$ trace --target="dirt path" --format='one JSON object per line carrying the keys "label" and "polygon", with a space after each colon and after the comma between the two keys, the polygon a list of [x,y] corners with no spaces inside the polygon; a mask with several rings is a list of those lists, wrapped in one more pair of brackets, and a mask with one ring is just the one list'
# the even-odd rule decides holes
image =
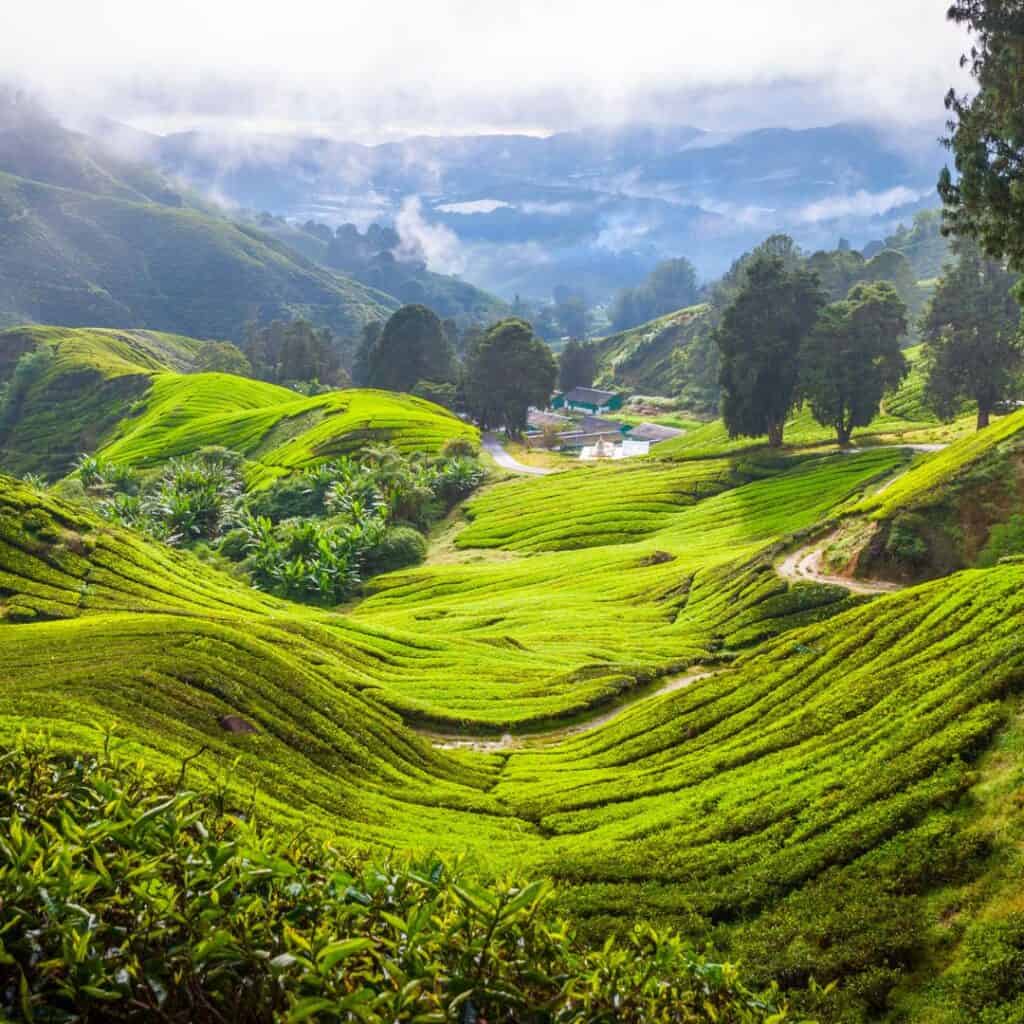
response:
{"label": "dirt path", "polygon": [[822,549],[828,545],[836,535],[837,531],[789,554],[776,566],[776,570],[781,577],[795,582],[812,582],[842,586],[856,594],[876,594],[889,593],[902,589],[902,585],[896,583],[866,580],[828,574],[821,571]]}
{"label": "dirt path", "polygon": [[596,729],[610,722],[627,710],[636,705],[684,688],[699,680],[718,674],[721,670],[699,669],[667,680],[653,692],[629,700],[578,724],[560,727],[547,731],[515,735],[507,733],[498,738],[463,733],[455,734],[425,731],[421,732],[438,749],[465,749],[483,753],[497,753],[532,747],[549,746],[567,739]]}
{"label": "dirt path", "polygon": [[514,473],[537,476],[548,475],[555,470],[539,467],[529,466],[519,462],[505,451],[495,435],[488,433],[483,436],[482,443],[483,447],[500,467]]}

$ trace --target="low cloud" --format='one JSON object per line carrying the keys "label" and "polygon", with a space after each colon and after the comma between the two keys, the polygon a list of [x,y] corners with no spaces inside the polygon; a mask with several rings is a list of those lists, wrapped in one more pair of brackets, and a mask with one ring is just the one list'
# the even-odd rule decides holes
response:
{"label": "low cloud", "polygon": [[875,193],[859,190],[853,194],[832,196],[809,204],[798,210],[795,219],[801,223],[816,223],[850,217],[864,217],[881,216],[893,210],[919,201],[933,194],[933,190],[910,189],[902,185],[882,192]]}
{"label": "low cloud", "polygon": [[398,253],[400,259],[424,260],[430,270],[447,274],[461,274],[466,270],[467,260],[461,244],[455,233],[444,225],[429,222],[423,215],[423,205],[420,196],[411,196],[404,199],[395,220],[395,228],[399,235],[401,243]]}

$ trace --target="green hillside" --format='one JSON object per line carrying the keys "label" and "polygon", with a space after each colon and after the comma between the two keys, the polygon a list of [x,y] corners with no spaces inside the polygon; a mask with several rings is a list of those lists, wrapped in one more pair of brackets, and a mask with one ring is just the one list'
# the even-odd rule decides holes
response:
{"label": "green hillside", "polygon": [[[0,425],[0,465],[13,472],[36,471],[53,477],[66,471],[81,452],[94,450],[128,410],[131,403],[146,391],[155,372],[189,372],[204,343],[192,338],[146,331],[124,331],[46,327],[23,327],[0,332],[0,387],[9,386]],[[31,360],[31,365],[19,371],[20,382],[12,383],[21,359]]]}
{"label": "green hillside", "polygon": [[595,341],[598,363],[596,386],[622,389],[635,393],[657,395],[675,394],[683,382],[680,378],[680,369],[672,355],[689,346],[693,339],[710,328],[709,306],[700,305],[678,311],[626,331]]}
{"label": "green hillside", "polygon": [[168,373],[156,376],[133,416],[123,420],[113,436],[99,449],[102,457],[116,463],[146,468],[209,445],[223,445],[251,459],[246,471],[250,486],[258,486],[278,477],[375,442],[391,444],[401,451],[438,451],[453,436],[478,440],[478,431],[438,405],[412,396],[368,389],[349,389],[307,398],[279,386],[223,374],[205,373],[184,376]]}
{"label": "green hillside", "polygon": [[[468,850],[485,874],[513,865],[559,880],[564,908],[596,936],[639,916],[664,920],[741,961],[757,983],[776,978],[799,1001],[809,977],[841,984],[815,1011],[823,1020],[869,1020],[881,1001],[917,1006],[916,1021],[942,1006],[969,1020],[979,1001],[996,1009],[1019,997],[1015,982],[992,991],[988,972],[1013,962],[1014,879],[1020,868],[1019,821],[997,813],[1017,784],[1005,764],[1022,748],[1018,714],[1024,671],[1018,624],[1024,612],[1024,567],[1013,563],[951,577],[866,603],[835,587],[786,584],[770,565],[782,539],[810,529],[907,464],[905,451],[883,450],[761,466],[763,478],[746,483],[696,462],[690,487],[678,475],[664,481],[676,496],[647,523],[649,534],[615,538],[610,503],[587,522],[596,492],[567,486],[579,471],[537,482],[538,510],[515,531],[505,512],[533,504],[530,483],[505,483],[474,503],[473,531],[535,555],[468,565],[432,565],[377,580],[376,593],[345,616],[306,609],[260,595],[184,554],[153,544],[7,478],[0,481],[0,601],[7,682],[0,695],[0,735],[47,729],[59,749],[96,749],[115,722],[120,746],[173,773],[188,755],[194,778],[218,778],[238,802],[256,799],[268,821],[338,836],[343,845]],[[641,699],[594,730],[494,754],[439,750],[408,726],[417,722],[536,723],[611,705],[625,692],[702,661],[720,670],[677,690]],[[579,550],[548,552],[536,524],[557,485],[562,539],[578,531]],[[604,467],[586,479],[617,489],[634,467]],[[258,731],[229,734],[217,722],[238,715]]]}
{"label": "green hillside", "polygon": [[444,319],[453,318],[460,324],[475,324],[488,325],[511,314],[511,307],[498,297],[455,276],[431,272],[421,262],[397,261],[389,250],[363,262],[346,252],[344,265],[334,266],[331,259],[332,245],[326,241],[323,232],[330,229],[318,224],[319,232],[313,232],[291,224],[282,218],[264,214],[255,219],[256,225],[263,231],[310,260],[396,298],[403,304],[424,304]]}
{"label": "green hillside", "polygon": [[40,352],[38,365],[22,392],[8,402],[0,429],[0,464],[10,471],[62,475],[81,453],[98,451],[109,460],[145,468],[209,445],[225,445],[250,458],[250,483],[259,484],[373,441],[389,442],[404,451],[436,451],[452,436],[477,437],[477,431],[442,408],[420,399],[386,392],[350,390],[306,398],[277,385],[224,374],[188,374],[204,342],[155,332],[29,327],[0,332],[0,386],[11,380],[19,360],[29,352]]}
{"label": "green hillside", "polygon": [[259,231],[198,209],[75,191],[5,174],[0,165],[0,325],[33,322],[63,325],[137,326],[209,338],[241,338],[246,321],[302,316],[343,334],[354,334],[369,319],[380,319],[399,305],[396,300],[311,263]]}

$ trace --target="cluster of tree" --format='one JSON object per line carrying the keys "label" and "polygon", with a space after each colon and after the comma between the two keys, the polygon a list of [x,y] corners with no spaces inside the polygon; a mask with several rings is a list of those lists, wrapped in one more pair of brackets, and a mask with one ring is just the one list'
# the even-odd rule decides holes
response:
{"label": "cluster of tree", "polygon": [[621,291],[613,302],[609,315],[613,330],[622,331],[699,302],[700,292],[696,270],[691,262],[684,257],[660,262],[644,282],[636,287]]}
{"label": "cluster of tree", "polygon": [[[834,428],[840,444],[848,444],[854,428],[868,425],[878,412],[883,394],[898,385],[908,370],[898,342],[907,329],[907,307],[890,282],[856,283],[844,299],[831,302],[810,263],[785,259],[786,253],[765,250],[748,260],[714,335],[720,354],[721,408],[727,427],[733,436],[768,436],[770,445],[781,445],[786,418],[805,399],[818,422]],[[1020,329],[1020,309],[1013,293],[1019,278],[999,261],[986,258],[976,243],[963,238],[954,245],[956,260],[947,265],[919,322],[926,349],[926,398],[940,419],[952,419],[968,400],[977,403],[979,429],[987,425],[996,406],[1014,395],[1024,363],[1024,344]]]}
{"label": "cluster of tree", "polygon": [[756,255],[744,268],[742,283],[725,309],[715,335],[721,362],[722,414],[731,436],[767,436],[772,447],[782,445],[785,422],[795,408],[806,399],[817,421],[835,429],[839,444],[848,445],[853,429],[869,424],[877,413],[883,393],[896,386],[908,371],[898,340],[906,330],[906,307],[890,283],[857,284],[843,300],[829,303],[817,274],[798,261],[787,262],[784,253],[765,251]]}
{"label": "cluster of tree", "polygon": [[921,321],[921,333],[927,348],[927,398],[934,411],[944,420],[955,416],[966,399],[976,402],[978,429],[988,425],[993,410],[1020,389],[1019,375],[1024,367],[1024,342],[1020,326],[1020,308],[1013,292],[1019,276],[1006,268],[1002,261],[986,258],[977,243],[966,237],[955,242],[956,262],[946,267]]}
{"label": "cluster of tree", "polygon": [[263,327],[250,322],[246,327],[246,336],[241,350],[250,365],[252,374],[258,379],[281,384],[334,387],[348,385],[349,378],[342,365],[341,352],[329,328],[316,328],[306,320],[299,319],[290,322],[275,321]]}
{"label": "cluster of tree", "polygon": [[369,324],[364,330],[353,361],[353,381],[358,385],[413,393],[472,416],[484,427],[501,427],[516,435],[525,429],[529,405],[546,405],[554,388],[557,375],[556,361],[548,346],[536,336],[530,323],[516,317],[503,319],[486,330],[475,328],[458,335],[458,347],[453,341],[452,332],[429,308],[418,304],[402,307],[384,324]]}

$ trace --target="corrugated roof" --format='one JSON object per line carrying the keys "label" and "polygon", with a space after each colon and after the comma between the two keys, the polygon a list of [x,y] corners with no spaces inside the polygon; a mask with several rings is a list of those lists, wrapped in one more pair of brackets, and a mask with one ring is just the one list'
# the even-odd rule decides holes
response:
{"label": "corrugated roof", "polygon": [[608,401],[616,397],[616,393],[589,388],[576,387],[565,393],[564,397],[565,401],[569,402],[591,404],[599,406],[606,404]]}

